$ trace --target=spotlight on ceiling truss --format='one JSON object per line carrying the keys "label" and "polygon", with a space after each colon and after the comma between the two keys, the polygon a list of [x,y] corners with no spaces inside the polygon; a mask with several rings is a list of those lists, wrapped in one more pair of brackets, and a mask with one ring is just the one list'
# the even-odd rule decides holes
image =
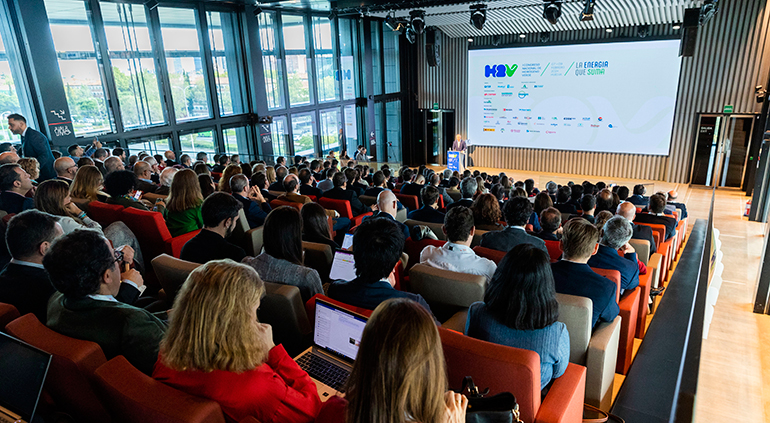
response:
{"label": "spotlight on ceiling truss", "polygon": [[562,5],[561,1],[555,0],[544,0],[544,8],[543,17],[548,20],[551,24],[556,25],[561,15],[561,11]]}
{"label": "spotlight on ceiling truss", "polygon": [[487,9],[487,5],[483,4],[478,4],[470,6],[471,15],[470,22],[474,27],[480,31],[483,30],[483,27],[486,21]]}
{"label": "spotlight on ceiling truss", "polygon": [[595,0],[585,0],[583,9],[580,17],[580,21],[593,21],[594,17]]}
{"label": "spotlight on ceiling truss", "polygon": [[411,19],[410,24],[415,33],[419,35],[423,33],[425,29],[425,10],[414,10],[410,12],[410,17]]}

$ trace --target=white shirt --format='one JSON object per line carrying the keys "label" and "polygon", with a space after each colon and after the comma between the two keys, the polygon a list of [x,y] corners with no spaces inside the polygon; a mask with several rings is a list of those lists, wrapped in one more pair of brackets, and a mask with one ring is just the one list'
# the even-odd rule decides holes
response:
{"label": "white shirt", "polygon": [[110,295],[96,294],[88,295],[88,297],[95,300],[111,302],[118,302],[114,297]]}
{"label": "white shirt", "polygon": [[45,267],[41,264],[24,261],[11,258],[10,263],[26,266],[42,269]]}
{"label": "white shirt", "polygon": [[488,284],[496,270],[496,264],[491,260],[484,258],[478,256],[470,247],[450,242],[446,242],[442,247],[428,246],[423,249],[420,255],[420,263],[433,267],[446,270],[462,273],[485,276]]}

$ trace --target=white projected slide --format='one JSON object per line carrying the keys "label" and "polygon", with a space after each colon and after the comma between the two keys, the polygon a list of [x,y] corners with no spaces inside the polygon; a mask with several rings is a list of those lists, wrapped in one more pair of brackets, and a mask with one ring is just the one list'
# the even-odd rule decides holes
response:
{"label": "white projected slide", "polygon": [[668,155],[680,72],[679,40],[653,41],[474,50],[468,52],[469,82],[468,137],[472,145],[498,146],[661,155]]}

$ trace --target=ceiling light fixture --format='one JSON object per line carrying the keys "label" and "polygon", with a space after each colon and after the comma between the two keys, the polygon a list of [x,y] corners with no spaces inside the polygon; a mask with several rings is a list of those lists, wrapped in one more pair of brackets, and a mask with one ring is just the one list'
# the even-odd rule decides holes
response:
{"label": "ceiling light fixture", "polygon": [[672,27],[673,30],[677,30],[681,29],[681,24],[679,23],[675,23]]}
{"label": "ceiling light fixture", "polygon": [[398,23],[398,22],[393,11],[390,11],[386,16],[384,22],[390,29],[394,31],[398,31],[400,29]]}
{"label": "ceiling light fixture", "polygon": [[469,37],[467,40],[470,44],[471,43],[475,40],[474,39]]}
{"label": "ceiling light fixture", "polygon": [[527,37],[527,35],[525,34],[521,34],[520,33],[519,38],[523,38],[522,39]]}
{"label": "ceiling light fixture", "polygon": [[604,30],[608,33],[612,33],[613,31],[613,29],[611,28],[607,28]]}
{"label": "ceiling light fixture", "polygon": [[593,21],[594,17],[593,16],[594,14],[595,0],[585,0],[584,7],[583,11],[581,12],[580,21]]}
{"label": "ceiling light fixture", "polygon": [[484,4],[478,4],[470,6],[471,13],[470,22],[474,27],[480,31],[482,30],[486,20],[487,10],[487,6]]}
{"label": "ceiling light fixture", "polygon": [[561,9],[562,5],[560,1],[556,0],[544,0],[544,8],[543,17],[548,20],[551,24],[556,25],[561,14]]}
{"label": "ceiling light fixture", "polygon": [[415,10],[410,12],[411,22],[411,26],[416,34],[419,35],[423,33],[426,26],[425,21],[425,10]]}

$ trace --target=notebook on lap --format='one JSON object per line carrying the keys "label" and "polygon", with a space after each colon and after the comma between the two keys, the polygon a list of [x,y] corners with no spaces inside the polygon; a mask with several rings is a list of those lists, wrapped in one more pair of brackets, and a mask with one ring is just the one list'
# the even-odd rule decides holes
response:
{"label": "notebook on lap", "polygon": [[4,333],[0,333],[0,423],[28,423],[42,421],[36,414],[40,397],[51,359],[51,355]]}
{"label": "notebook on lap", "polygon": [[344,393],[344,387],[359,349],[362,334],[367,321],[366,317],[337,306],[321,299],[316,299],[314,337],[314,345],[295,358],[299,366],[309,374],[316,384],[321,401],[325,401],[334,395]]}

